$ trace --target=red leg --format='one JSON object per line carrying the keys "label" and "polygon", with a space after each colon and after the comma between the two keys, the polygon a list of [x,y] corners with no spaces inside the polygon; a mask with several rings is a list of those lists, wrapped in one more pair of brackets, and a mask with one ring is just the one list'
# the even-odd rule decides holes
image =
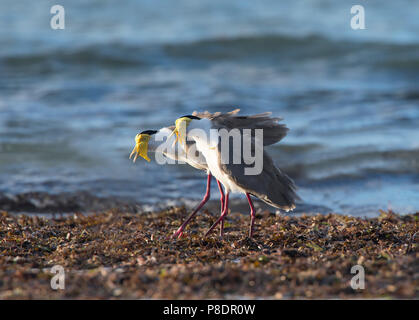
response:
{"label": "red leg", "polygon": [[251,239],[253,235],[253,231],[255,219],[255,210],[251,199],[249,194],[247,192],[246,194],[247,200],[248,200],[251,211],[250,213],[251,215],[251,220],[249,234],[249,236]]}
{"label": "red leg", "polygon": [[210,228],[205,235],[206,236],[208,236],[211,231],[224,219],[228,212],[228,206],[229,196],[229,192],[226,192],[225,197],[225,201],[223,211],[219,218],[217,220]]}
{"label": "red leg", "polygon": [[[225,200],[223,189],[220,182],[217,180],[216,179],[220,194],[221,210],[220,212],[222,213],[224,208],[224,198]],[[220,236],[223,237],[224,231],[224,219],[223,219],[220,224]]]}
{"label": "red leg", "polygon": [[216,179],[219,190],[220,194],[221,209],[221,213],[223,211],[224,207],[224,197],[225,199],[223,189],[220,182],[217,180]]}
{"label": "red leg", "polygon": [[205,204],[209,199],[210,198],[211,180],[212,176],[209,172],[207,178],[207,187],[205,195],[203,199],[200,203],[196,208],[186,220],[172,236],[172,238],[178,237],[179,238],[181,237],[186,226],[190,221]]}

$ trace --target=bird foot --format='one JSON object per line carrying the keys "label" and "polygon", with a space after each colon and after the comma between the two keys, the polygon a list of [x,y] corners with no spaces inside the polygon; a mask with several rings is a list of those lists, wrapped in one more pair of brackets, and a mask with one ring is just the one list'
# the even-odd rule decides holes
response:
{"label": "bird foot", "polygon": [[178,238],[179,240],[183,235],[183,229],[179,228],[175,233],[170,236],[167,236],[166,240]]}

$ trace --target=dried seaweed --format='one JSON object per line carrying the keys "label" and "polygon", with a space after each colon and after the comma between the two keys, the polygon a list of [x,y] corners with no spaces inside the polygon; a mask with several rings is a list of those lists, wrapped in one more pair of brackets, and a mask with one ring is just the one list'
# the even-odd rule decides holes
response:
{"label": "dried seaweed", "polygon": [[[184,208],[172,208],[164,211],[135,214],[115,210],[89,215],[76,214],[54,219],[47,219],[36,216],[14,215],[0,211],[0,298],[166,298],[170,299],[233,298],[418,298],[418,213],[400,216],[390,212],[382,212],[378,218],[366,219],[334,214],[323,215],[279,216],[266,211],[257,215],[254,239],[246,238],[250,217],[239,213],[233,213],[227,217],[224,240],[215,233],[203,239],[205,231],[217,217],[209,213],[199,215],[188,227],[183,238],[179,240],[168,240],[167,236],[179,226],[187,214]],[[66,271],[65,290],[52,290],[50,284],[52,275],[49,268],[55,265],[62,265]],[[365,268],[365,290],[354,290],[350,285],[351,267],[358,264]]]}

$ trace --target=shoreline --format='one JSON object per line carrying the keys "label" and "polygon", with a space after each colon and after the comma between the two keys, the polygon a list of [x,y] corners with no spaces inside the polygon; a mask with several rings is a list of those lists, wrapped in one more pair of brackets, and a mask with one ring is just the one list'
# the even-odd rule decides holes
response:
{"label": "shoreline", "polygon": [[[117,208],[122,212],[139,214],[160,211],[170,208],[184,207],[191,211],[203,198],[187,198],[183,197],[176,200],[170,199],[162,201],[149,203],[141,201],[129,197],[96,195],[86,191],[58,193],[39,192],[35,191],[15,194],[0,192],[0,211],[6,211],[9,213],[17,215],[21,214],[42,216],[48,218],[52,218],[71,215],[76,212],[88,215],[100,213]],[[274,210],[278,215],[295,216],[336,213],[342,215],[371,218],[378,217],[381,210],[392,210],[384,206],[367,205],[362,208],[353,208],[348,212],[341,208],[334,210],[324,205],[320,205],[315,203],[298,202],[296,207],[293,211],[287,212],[275,209],[257,198],[253,199],[256,211],[261,212]],[[249,211],[249,207],[245,198],[241,197],[231,197],[229,204],[230,212],[241,212],[247,215]],[[216,191],[212,198],[205,204],[204,208],[212,212],[217,212],[220,207],[218,191]],[[415,213],[416,209],[401,210],[399,207],[396,212],[402,215]]]}
{"label": "shoreline", "polygon": [[[361,298],[384,298],[405,299],[418,298],[418,223],[419,213],[399,216],[391,212],[382,212],[378,218],[360,218],[335,214],[319,215],[279,216],[266,210],[256,215],[255,238],[247,238],[249,215],[233,212],[227,216],[224,240],[219,238],[217,232],[204,239],[204,233],[216,218],[216,211],[202,210],[186,229],[184,237],[179,240],[166,240],[180,225],[188,213],[182,206],[160,211],[135,214],[115,209],[87,215],[77,214],[49,219],[37,216],[17,215],[0,210],[0,299],[110,299],[213,299],[262,298],[266,299]],[[50,283],[53,276],[49,269],[55,265],[63,266],[66,276],[64,290],[52,290]],[[356,265],[362,265],[365,271],[365,289],[355,290],[350,286],[351,268]]]}

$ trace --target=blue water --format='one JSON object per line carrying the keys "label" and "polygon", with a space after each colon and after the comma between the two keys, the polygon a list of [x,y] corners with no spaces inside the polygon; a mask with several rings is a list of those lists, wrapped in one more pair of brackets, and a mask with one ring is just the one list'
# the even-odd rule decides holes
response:
{"label": "blue water", "polygon": [[1,0],[0,5],[0,193],[17,194],[36,191],[55,193],[86,191],[101,197],[116,196],[150,204],[172,203],[199,199],[204,191],[205,179],[202,173],[186,166],[161,166],[143,161],[133,164],[128,159],[137,132],[169,125],[179,116],[196,110],[227,111],[238,108],[245,114],[269,111],[282,118],[291,130],[284,141],[268,149],[277,164],[296,181],[303,201],[299,206],[308,211],[317,210],[374,216],[381,209],[391,208],[402,213],[419,211],[419,13],[419,1],[361,1],[366,11],[366,30],[351,30],[350,25],[352,1],[122,1],[59,1],[66,11],[66,30],[51,30],[50,23],[52,1],[23,1]]}

